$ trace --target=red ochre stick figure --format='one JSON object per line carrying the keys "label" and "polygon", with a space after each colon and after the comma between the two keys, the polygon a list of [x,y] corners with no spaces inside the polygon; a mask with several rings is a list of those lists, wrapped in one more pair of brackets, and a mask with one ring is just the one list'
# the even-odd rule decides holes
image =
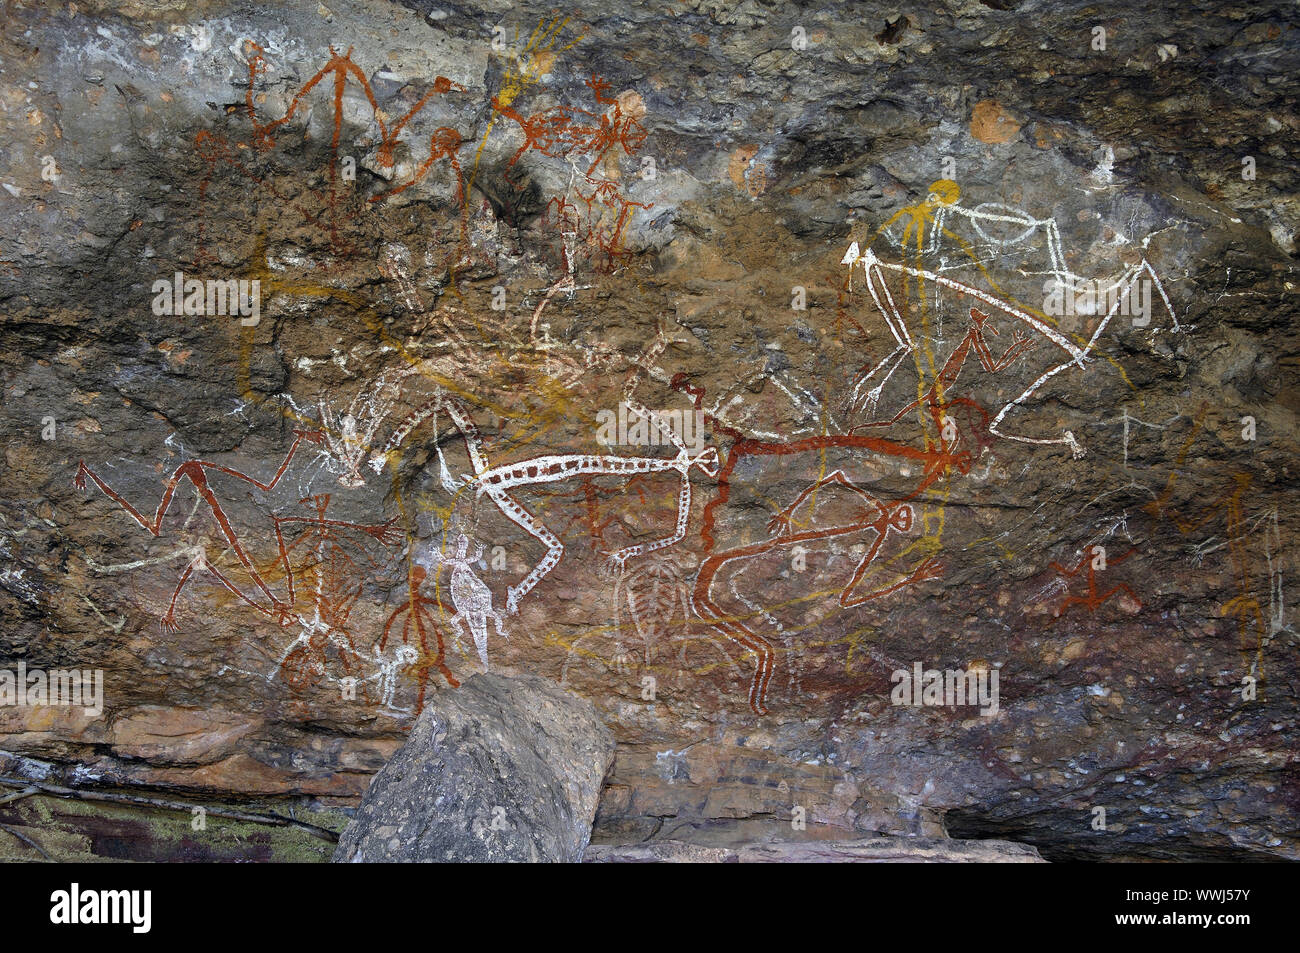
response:
{"label": "red ochre stick figure", "polygon": [[[88,478],[153,536],[159,537],[162,522],[182,481],[189,481],[214,518],[222,535],[256,587],[269,604],[265,605],[247,594],[208,561],[205,553],[200,552],[185,568],[160,624],[166,632],[177,628],[174,616],[177,599],[195,571],[200,569],[208,571],[228,590],[258,611],[286,627],[295,622],[292,576],[290,572],[288,601],[283,601],[272,592],[232,526],[217,496],[209,484],[208,471],[224,474],[253,485],[263,492],[270,492],[278,485],[302,442],[321,444],[324,436],[320,431],[294,430],[295,439],[274,477],[265,483],[234,469],[203,460],[192,460],[181,464],[165,482],[163,494],[152,520],[147,518],[81,460],[73,483],[78,489],[86,489]],[[290,517],[276,520],[276,532],[286,570],[288,554],[280,529],[280,522],[309,522],[357,529],[388,545],[391,541],[392,522],[371,526],[305,517]]]}
{"label": "red ochre stick figure", "polygon": [[[611,87],[604,80],[594,77],[585,84],[593,90],[597,102],[613,108],[601,114],[570,106],[557,106],[526,117],[495,96],[492,100],[493,110],[517,123],[524,136],[524,141],[506,165],[508,171],[531,149],[553,158],[562,158],[574,155],[592,155],[592,160],[584,175],[590,178],[615,146],[621,146],[629,156],[644,143],[647,132],[638,120],[644,113],[644,106],[636,94],[630,94],[627,114],[620,97],[609,97],[603,94]],[[589,124],[582,124],[583,117]]]}
{"label": "red ochre stick figure", "polygon": [[967,399],[945,402],[944,396],[955,384],[970,352],[974,351],[983,369],[989,373],[996,373],[1006,368],[1023,353],[1033,348],[1036,342],[1022,329],[1017,328],[1010,344],[1000,357],[994,357],[984,336],[988,332],[998,335],[996,327],[987,324],[989,315],[973,307],[968,310],[973,324],[957,347],[952,352],[932,384],[923,395],[902,409],[890,420],[864,424],[854,430],[870,427],[887,427],[895,424],[924,403],[932,410],[945,409],[953,403],[973,403]]}
{"label": "red ochre stick figure", "polygon": [[507,174],[530,149],[554,158],[567,156],[579,147],[582,138],[581,134],[575,132],[571,118],[574,111],[572,107],[560,106],[528,116],[523,115],[494,96],[491,102],[494,110],[517,124],[524,136],[524,142],[506,164]]}
{"label": "red ochre stick figure", "polygon": [[[771,539],[711,555],[701,565],[691,598],[697,614],[720,633],[756,654],[758,661],[749,696],[750,707],[757,714],[766,714],[766,691],[775,668],[773,647],[769,641],[746,627],[742,622],[726,613],[712,600],[710,591],[719,571],[728,563],[738,559],[751,559],[775,549],[811,541],[818,541],[870,530],[876,537],[838,598],[840,607],[851,608],[885,596],[906,587],[941,575],[942,565],[932,558],[923,559],[910,574],[895,584],[860,593],[856,592],[890,533],[908,533],[913,525],[914,511],[908,502],[885,503],[855,485],[839,470],[804,490],[794,502],[775,516],[768,526],[777,534]],[[792,514],[815,492],[833,484],[846,488],[864,500],[870,507],[862,518],[845,524],[796,532],[792,530]],[[919,495],[934,479],[927,477],[908,499]]]}
{"label": "red ochre stick figure", "polygon": [[614,107],[599,116],[599,128],[592,130],[583,129],[588,135],[580,150],[585,154],[593,154],[593,161],[584,174],[590,178],[614,146],[621,146],[626,154],[631,155],[644,143],[648,133],[638,120],[645,116],[645,105],[637,93],[625,93],[618,97],[609,97],[604,93],[611,88],[609,83],[600,78],[594,76],[585,84],[592,89],[597,103]]}
{"label": "red ochre stick figure", "polygon": [[[379,650],[383,651],[398,619],[405,617],[400,631],[403,644],[409,644],[413,628],[420,647],[421,657],[415,668],[419,688],[416,706],[416,713],[422,710],[430,668],[437,668],[451,687],[458,687],[459,683],[445,664],[445,641],[441,630],[433,619],[434,606],[441,612],[441,605],[437,600],[423,595],[420,591],[428,573],[424,567],[415,565],[408,571],[408,600],[390,615],[379,643]],[[431,632],[436,639],[437,653],[431,653],[427,636]]]}
{"label": "red ochre stick figure", "polygon": [[[626,199],[614,183],[606,180],[598,183],[590,196],[584,195],[575,188],[575,193],[587,207],[587,222],[585,238],[588,244],[593,244],[605,255],[604,270],[612,273],[616,258],[625,254],[622,249],[622,235],[634,208],[648,210],[654,207],[653,203],[646,204]],[[611,222],[609,212],[614,212]]]}
{"label": "red ochre stick figure", "polygon": [[1070,606],[1077,604],[1085,605],[1092,612],[1118,592],[1124,592],[1141,608],[1142,602],[1128,585],[1120,583],[1102,593],[1098,591],[1096,574],[1124,561],[1138,551],[1134,547],[1123,555],[1107,563],[1104,547],[1092,546],[1085,553],[1077,565],[1072,568],[1067,568],[1054,561],[1049,564],[1052,569],[1065,578],[1075,578],[1087,566],[1087,591],[1082,595],[1068,595],[1054,613],[1054,617],[1058,618],[1063,615]]}
{"label": "red ochre stick figure", "polygon": [[[254,53],[249,58],[249,81],[246,97],[249,118],[252,125],[254,142],[262,151],[275,146],[274,131],[291,121],[299,106],[308,93],[329,75],[333,75],[333,98],[334,110],[331,146],[333,156],[337,159],[343,123],[343,98],[349,77],[356,80],[371,107],[373,119],[380,128],[381,139],[377,159],[382,168],[391,168],[393,164],[393,149],[403,128],[418,114],[434,95],[447,93],[453,89],[464,92],[466,88],[442,76],[437,77],[433,87],[391,128],[386,126],[377,100],[366,76],[352,59],[352,49],[341,56],[330,46],[330,60],[294,95],[284,117],[264,123],[258,122],[253,93],[259,74],[265,71],[264,49],[250,41],[247,45]],[[337,161],[331,165],[330,177],[332,182],[336,174]]]}
{"label": "red ochre stick figure", "polygon": [[[371,108],[371,117],[381,130],[376,159],[380,167],[388,170],[394,166],[394,150],[404,129],[434,96],[454,91],[467,92],[465,87],[442,76],[437,77],[432,87],[393,126],[388,126],[368,79],[352,58],[352,50],[341,56],[331,46],[330,58],[322,68],[297,91],[284,115],[277,119],[262,122],[257,115],[254,93],[259,77],[266,69],[264,50],[255,43],[246,40],[249,72],[246,106],[252,129],[251,143],[257,150],[265,152],[276,146],[276,132],[291,121],[308,94],[328,77],[333,77],[333,118],[327,195],[309,188],[327,207],[329,220],[325,222],[293,203],[308,220],[328,231],[333,246],[341,247],[338,229],[341,220],[355,215],[340,216],[337,182],[343,121],[343,99],[349,80],[355,80]],[[217,162],[226,162],[268,190],[279,200],[289,202],[274,186],[234,158],[228,145],[219,137],[204,130],[195,138],[196,149],[209,166],[200,185],[200,238],[199,261],[208,255],[203,245],[203,202]],[[381,201],[399,193],[422,178],[438,159],[448,159],[457,173],[463,237],[466,232],[467,210],[463,180],[455,153],[461,144],[461,137],[456,131],[443,127],[434,132],[430,140],[430,155],[419,168],[412,180],[371,198],[371,202]]]}
{"label": "red ochre stick figure", "polygon": [[[730,436],[735,440],[717,474],[718,492],[704,509],[700,534],[707,553],[715,550],[715,511],[730,498],[732,474],[744,458],[754,456],[788,456],[821,452],[834,448],[855,449],[921,463],[925,471],[913,491],[892,504],[885,504],[854,485],[840,470],[806,490],[797,501],[773,519],[772,527],[783,531],[774,539],[707,556],[698,573],[693,598],[697,613],[725,636],[757,654],[759,660],[750,694],[750,706],[757,714],[766,714],[765,695],[774,667],[772,644],[725,614],[712,602],[709,592],[716,574],[727,561],[756,556],[777,546],[792,545],[805,540],[822,539],[870,529],[876,532],[876,541],[839,598],[841,606],[852,607],[937,575],[942,567],[931,558],[923,559],[901,583],[855,597],[854,593],[864,577],[889,531],[909,531],[915,516],[909,502],[919,497],[952,470],[967,474],[971,463],[971,452],[955,450],[962,436],[942,428],[939,439],[924,450],[891,440],[859,434],[822,435],[784,443],[750,439],[706,412],[704,416],[716,436]],[[826,483],[838,483],[863,496],[872,506],[872,516],[846,525],[791,533],[787,530],[795,507]],[[674,375],[669,387],[690,396],[696,410],[703,411],[704,388],[690,384],[684,374]]]}
{"label": "red ochre stick figure", "polygon": [[429,155],[409,181],[371,197],[369,201],[373,203],[385,200],[399,194],[420,181],[437,161],[445,159],[455,172],[457,191],[457,202],[461,211],[460,220],[460,238],[463,246],[468,244],[468,208],[463,171],[458,159],[457,152],[465,142],[459,131],[448,127],[438,127],[430,137]]}

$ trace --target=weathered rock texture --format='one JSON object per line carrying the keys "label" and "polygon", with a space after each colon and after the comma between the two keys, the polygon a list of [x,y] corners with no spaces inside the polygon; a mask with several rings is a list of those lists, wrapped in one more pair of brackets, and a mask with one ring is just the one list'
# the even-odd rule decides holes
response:
{"label": "weathered rock texture", "polygon": [[[13,2],[0,11],[0,438],[0,667],[102,669],[105,710],[0,705],[0,750],[70,784],[234,801],[277,797],[298,812],[353,806],[426,708],[484,669],[538,675],[592,700],[619,744],[595,834],[635,842],[660,829],[728,820],[788,829],[798,818],[843,840],[874,832],[1022,840],[1057,858],[1300,858],[1295,541],[1299,34],[1294,3],[1113,5],[1037,0],[951,0],[915,8],[872,2],[601,2],[560,9],[533,0]],[[897,704],[898,675],[916,667],[999,679],[999,705]],[[242,316],[187,280],[259,282]],[[0,830],[0,850],[32,851]]]}
{"label": "weathered rock texture", "polygon": [[477,674],[455,692],[439,693],[418,717],[405,744],[373,780],[354,818],[343,832],[333,859],[340,862],[577,862],[589,841],[603,780],[614,758],[614,739],[590,702],[568,693],[541,677]]}
{"label": "weathered rock texture", "polygon": [[893,837],[880,837],[866,840],[760,844],[736,848],[712,847],[673,841],[615,846],[593,845],[587,849],[584,860],[590,863],[959,863],[1042,863],[1042,859],[1032,847],[995,840],[967,841],[948,839],[912,839]]}

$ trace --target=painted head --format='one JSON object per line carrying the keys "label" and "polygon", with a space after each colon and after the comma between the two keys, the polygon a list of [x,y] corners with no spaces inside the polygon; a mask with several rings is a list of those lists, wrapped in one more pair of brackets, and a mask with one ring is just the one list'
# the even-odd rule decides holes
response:
{"label": "painted head", "polygon": [[945,206],[955,204],[960,195],[960,188],[953,180],[941,179],[931,183],[926,202],[933,206]]}
{"label": "painted head", "polygon": [[430,138],[430,159],[454,157],[463,142],[461,134],[456,130],[449,127],[440,127],[434,131]]}

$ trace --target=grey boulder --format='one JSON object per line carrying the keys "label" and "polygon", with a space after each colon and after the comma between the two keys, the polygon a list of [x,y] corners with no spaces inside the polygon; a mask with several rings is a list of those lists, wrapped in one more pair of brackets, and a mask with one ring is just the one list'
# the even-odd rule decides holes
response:
{"label": "grey boulder", "polygon": [[458,689],[434,693],[414,725],[406,743],[375,776],[354,817],[342,835],[332,860],[336,862],[580,862],[589,840],[602,782],[614,758],[614,740],[592,704],[539,677],[477,674]]}

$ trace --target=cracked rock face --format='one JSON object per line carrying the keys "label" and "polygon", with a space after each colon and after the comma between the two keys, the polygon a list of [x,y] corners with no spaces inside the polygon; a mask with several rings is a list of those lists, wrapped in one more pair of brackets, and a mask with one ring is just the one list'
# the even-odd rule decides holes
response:
{"label": "cracked rock face", "polygon": [[[873,833],[1019,840],[1059,858],[1296,858],[1295,436],[1298,20],[1284,3],[1113,12],[1078,3],[950,1],[920,12],[873,4],[606,3],[560,11],[536,4],[345,0],[275,5],[177,0],[171,3],[7,3],[0,46],[0,358],[6,462],[0,477],[0,772],[217,799],[293,798],[302,809],[352,807],[428,711],[445,710],[485,671],[537,676],[592,701],[618,743],[592,842],[737,836],[846,842]],[[103,694],[88,705],[16,690],[19,663],[25,672],[100,671]]]}

